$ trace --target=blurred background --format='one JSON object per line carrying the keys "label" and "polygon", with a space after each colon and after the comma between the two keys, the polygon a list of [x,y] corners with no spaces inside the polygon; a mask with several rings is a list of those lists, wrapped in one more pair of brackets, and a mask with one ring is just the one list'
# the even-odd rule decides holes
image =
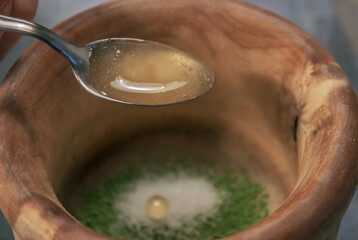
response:
{"label": "blurred background", "polygon": [[[247,0],[246,2],[252,3],[274,12],[296,24],[318,41],[323,46],[327,49],[341,66],[350,80],[357,94],[358,92],[358,31],[356,26],[358,21],[358,0],[269,0]],[[34,21],[50,28],[67,18],[86,9],[107,1],[108,0],[78,0],[74,1],[68,0],[39,0],[37,12]],[[356,191],[355,196],[348,210],[343,219],[338,236],[338,240],[354,240],[358,239],[358,195]],[[0,81],[2,81],[10,68],[23,52],[35,40],[23,36],[20,40],[0,63]],[[10,228],[0,210],[0,240],[13,240],[13,236]]]}

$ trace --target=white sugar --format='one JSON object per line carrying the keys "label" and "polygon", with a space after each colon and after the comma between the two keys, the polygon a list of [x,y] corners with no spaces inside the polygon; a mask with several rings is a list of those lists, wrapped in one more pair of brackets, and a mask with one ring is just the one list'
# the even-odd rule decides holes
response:
{"label": "white sugar", "polygon": [[[128,192],[122,194],[116,201],[115,208],[123,214],[118,216],[119,218],[123,219],[123,215],[126,216],[126,221],[136,225],[144,225],[150,227],[155,227],[163,224],[173,228],[178,227],[185,221],[189,221],[200,214],[205,216],[214,212],[221,201],[221,197],[217,189],[205,177],[189,176],[185,174],[181,174],[177,175],[167,175],[153,179],[149,177],[137,181]],[[162,196],[168,201],[170,210],[167,217],[160,222],[150,219],[146,213],[146,204],[149,198],[157,195]]]}

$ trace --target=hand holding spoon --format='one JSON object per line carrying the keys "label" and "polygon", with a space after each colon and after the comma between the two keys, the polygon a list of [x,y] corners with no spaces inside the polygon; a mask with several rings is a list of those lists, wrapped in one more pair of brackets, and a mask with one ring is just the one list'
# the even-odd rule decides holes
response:
{"label": "hand holding spoon", "polygon": [[31,36],[41,40],[60,53],[69,61],[76,79],[87,91],[98,97],[115,102],[133,105],[167,105],[187,101],[202,95],[212,88],[214,81],[214,74],[207,66],[182,51],[163,44],[138,39],[120,38],[103,39],[80,46],[75,45],[64,39],[52,31],[38,24],[20,19],[0,15],[0,31],[12,32]]}

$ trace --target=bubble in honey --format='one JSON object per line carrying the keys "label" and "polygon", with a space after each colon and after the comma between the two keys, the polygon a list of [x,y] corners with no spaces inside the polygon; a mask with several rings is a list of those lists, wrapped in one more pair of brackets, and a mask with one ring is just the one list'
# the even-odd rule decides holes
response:
{"label": "bubble in honey", "polygon": [[127,103],[131,103],[141,105],[154,105],[169,104],[189,100],[201,95],[209,90],[212,86],[214,82],[214,76],[211,70],[204,64],[180,50],[158,43],[147,41],[131,39],[115,39],[104,42],[100,42],[91,50],[90,65],[90,76],[92,84],[97,91],[104,95]]}

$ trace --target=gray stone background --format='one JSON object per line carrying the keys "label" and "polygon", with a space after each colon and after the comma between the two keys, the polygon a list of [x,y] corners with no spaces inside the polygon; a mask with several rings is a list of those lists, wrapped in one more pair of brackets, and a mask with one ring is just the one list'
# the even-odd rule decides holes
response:
{"label": "gray stone background", "polygon": [[[351,44],[350,44],[339,20],[332,0],[248,0],[246,1],[267,9],[278,14],[296,24],[312,36],[328,50],[341,66],[350,80],[355,89],[356,93],[358,92],[358,53],[354,51]],[[36,15],[34,21],[50,28],[65,19],[73,15],[86,9],[101,3],[106,2],[106,0],[39,0],[38,10]],[[338,240],[358,240],[358,195],[356,191],[355,196],[349,208],[342,221],[338,237]],[[0,62],[0,82],[2,80],[12,65],[21,54],[34,40],[27,37],[22,37],[21,39],[9,53],[4,60]],[[13,240],[12,233],[4,217],[0,212],[0,240]],[[358,0],[350,0],[355,2],[356,6],[356,10],[358,10]],[[347,0],[335,0],[338,2]]]}

